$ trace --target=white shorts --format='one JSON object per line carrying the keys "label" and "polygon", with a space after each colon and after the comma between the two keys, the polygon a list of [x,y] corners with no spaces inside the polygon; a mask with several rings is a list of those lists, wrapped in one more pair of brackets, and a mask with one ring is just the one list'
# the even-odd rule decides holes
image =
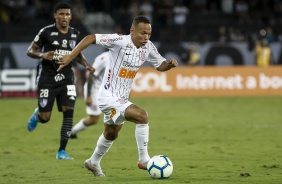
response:
{"label": "white shorts", "polygon": [[104,114],[104,123],[110,125],[120,125],[124,123],[125,119],[124,115],[125,111],[126,108],[132,104],[130,101],[122,102],[118,96],[114,95],[110,92],[106,90],[102,89],[101,88],[97,96],[97,101],[99,105],[99,107]]}
{"label": "white shorts", "polygon": [[[102,111],[99,109],[97,101],[97,97],[98,89],[92,88],[91,93],[92,102],[91,106],[86,106],[86,113],[89,115],[97,116],[101,115]],[[84,97],[86,100],[87,96],[87,87],[88,86],[84,85]]]}

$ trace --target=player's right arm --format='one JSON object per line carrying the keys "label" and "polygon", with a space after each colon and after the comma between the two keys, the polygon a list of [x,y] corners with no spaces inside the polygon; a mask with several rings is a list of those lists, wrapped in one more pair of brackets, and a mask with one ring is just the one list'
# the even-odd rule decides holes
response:
{"label": "player's right arm", "polygon": [[44,52],[46,53],[42,52],[41,51],[41,47],[39,46],[33,41],[28,48],[27,53],[27,54],[29,57],[37,59],[37,58],[40,59],[42,58],[46,60],[50,60],[51,61],[53,57],[54,51]]}

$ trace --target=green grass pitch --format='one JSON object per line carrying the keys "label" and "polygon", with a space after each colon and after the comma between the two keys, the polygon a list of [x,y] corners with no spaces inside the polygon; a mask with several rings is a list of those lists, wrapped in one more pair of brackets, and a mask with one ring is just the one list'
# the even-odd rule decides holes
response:
{"label": "green grass pitch", "polygon": [[[70,156],[74,157],[74,161],[63,161],[55,159],[60,137],[59,133],[63,114],[57,112],[56,105],[49,123],[45,124],[39,124],[35,131],[30,133],[26,128],[26,123],[36,105],[36,99],[0,99],[0,149],[0,183],[11,184],[15,183],[42,184],[75,184],[79,183],[112,184],[157,184],[161,183],[172,184],[246,184],[278,184],[282,182],[282,97],[204,97],[202,98],[132,98],[131,101],[148,111],[150,130],[149,152],[151,156],[158,154],[167,155],[172,161],[174,165],[174,172],[168,180],[157,180],[151,179],[146,171],[138,169],[136,164],[138,159],[137,148],[134,133],[135,125],[130,122],[126,122],[117,139],[109,151],[104,157],[101,164],[106,177],[102,178],[96,177],[83,166],[84,160],[91,156],[95,147],[98,138],[103,130],[103,123],[101,118],[98,125],[92,127],[85,131],[78,134],[79,139],[69,141],[67,151]],[[83,99],[79,98],[76,105],[74,120],[74,124],[86,115]]]}

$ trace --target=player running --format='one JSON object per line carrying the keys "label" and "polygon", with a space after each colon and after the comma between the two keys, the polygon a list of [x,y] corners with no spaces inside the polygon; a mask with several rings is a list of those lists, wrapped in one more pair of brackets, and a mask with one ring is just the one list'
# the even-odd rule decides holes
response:
{"label": "player running", "polygon": [[92,44],[99,44],[109,49],[110,55],[110,60],[107,64],[102,84],[98,92],[97,101],[101,110],[104,114],[104,120],[105,126],[104,131],[98,140],[97,145],[91,157],[85,161],[85,167],[91,171],[96,176],[105,176],[100,166],[100,162],[105,153],[109,150],[126,120],[136,124],[135,134],[138,150],[139,157],[138,166],[141,169],[145,169],[150,158],[147,147],[148,146],[149,136],[148,113],[143,109],[134,104],[128,100],[133,80],[141,65],[146,61],[148,62],[159,71],[166,71],[179,65],[173,57],[168,61],[158,53],[157,49],[151,41],[149,40],[151,35],[151,24],[148,18],[144,16],[138,16],[134,18],[129,35],[107,34],[92,34],[85,37],[74,49],[69,55],[66,55],[61,58],[59,64],[61,64],[59,70],[65,66],[83,50]]}
{"label": "player running", "polygon": [[54,9],[54,15],[55,23],[41,29],[32,42],[27,51],[27,55],[32,58],[40,59],[37,69],[37,75],[36,79],[38,100],[38,106],[28,121],[27,126],[28,131],[33,131],[39,122],[46,123],[50,120],[54,102],[56,99],[58,110],[63,113],[63,119],[60,134],[60,145],[56,157],[57,159],[72,160],[73,158],[68,155],[65,150],[69,139],[73,121],[73,116],[76,97],[76,89],[74,83],[74,76],[72,68],[74,59],[76,59],[79,63],[83,65],[93,73],[95,71],[90,64],[88,64],[83,55],[79,53],[59,72],[56,71],[59,67],[59,58],[70,53],[72,50],[80,40],[80,35],[79,31],[69,26],[72,14],[71,13],[71,6],[67,3],[62,2],[56,5]]}

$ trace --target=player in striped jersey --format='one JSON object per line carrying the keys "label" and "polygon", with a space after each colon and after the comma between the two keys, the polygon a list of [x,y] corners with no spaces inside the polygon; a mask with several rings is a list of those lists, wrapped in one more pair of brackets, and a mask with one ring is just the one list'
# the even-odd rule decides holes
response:
{"label": "player in striped jersey", "polygon": [[141,15],[134,18],[129,35],[107,34],[92,34],[85,37],[73,50],[69,55],[66,55],[61,58],[59,64],[61,65],[58,70],[62,68],[66,65],[83,50],[92,44],[98,44],[103,46],[109,50],[110,56],[110,60],[107,64],[102,84],[100,87],[97,98],[99,107],[104,114],[104,118],[105,128],[103,133],[99,138],[94,152],[90,158],[85,161],[85,167],[91,171],[92,171],[95,176],[105,176],[100,166],[100,162],[103,156],[110,148],[122,127],[124,121],[130,121],[136,124],[135,135],[139,154],[138,167],[145,170],[150,157],[147,149],[149,137],[148,114],[145,110],[139,107],[128,100],[133,80],[139,68],[145,61],[148,62],[159,71],[166,71],[177,66],[178,64],[177,60],[173,58],[167,61],[166,59],[159,54],[153,43],[149,40],[151,35],[151,23],[147,17]]}

